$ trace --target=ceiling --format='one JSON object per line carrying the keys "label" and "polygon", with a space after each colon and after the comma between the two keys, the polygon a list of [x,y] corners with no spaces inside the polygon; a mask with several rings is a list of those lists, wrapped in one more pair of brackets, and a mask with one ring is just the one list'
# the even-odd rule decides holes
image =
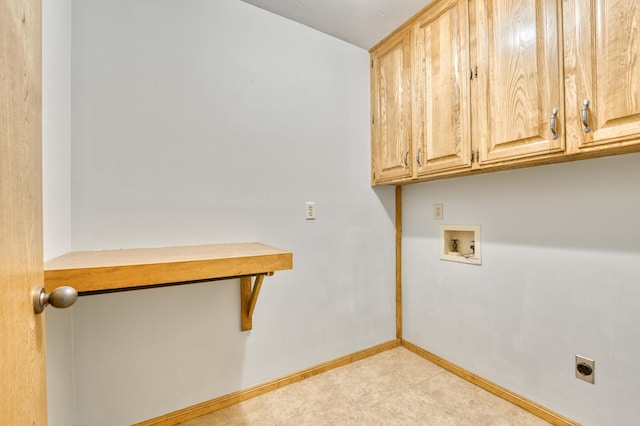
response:
{"label": "ceiling", "polygon": [[360,47],[368,50],[430,2],[430,0],[241,0],[245,2],[290,19]]}

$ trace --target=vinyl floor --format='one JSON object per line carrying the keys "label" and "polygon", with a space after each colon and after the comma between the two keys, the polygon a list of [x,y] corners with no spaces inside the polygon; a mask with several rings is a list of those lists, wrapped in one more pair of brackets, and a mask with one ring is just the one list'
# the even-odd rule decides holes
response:
{"label": "vinyl floor", "polygon": [[183,423],[182,426],[235,425],[373,425],[380,426],[392,425],[519,426],[549,425],[549,423],[504,400],[464,380],[402,347],[398,347],[356,362],[301,381],[238,404]]}

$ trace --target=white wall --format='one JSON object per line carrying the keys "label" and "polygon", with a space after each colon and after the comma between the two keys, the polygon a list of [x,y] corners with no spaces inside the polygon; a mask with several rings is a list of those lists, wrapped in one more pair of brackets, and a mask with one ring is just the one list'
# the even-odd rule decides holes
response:
{"label": "white wall", "polygon": [[70,74],[71,58],[71,0],[44,0],[42,4],[42,67],[43,103],[42,107],[43,183],[43,230],[44,256],[45,260],[64,254],[70,250],[71,238],[71,206],[70,169],[71,131],[70,102],[71,78]]}
{"label": "white wall", "polygon": [[[43,237],[45,260],[58,256],[69,251],[71,243],[70,166],[70,100],[71,0],[44,0],[42,4],[42,47],[43,103],[42,107],[43,121]],[[57,310],[51,307],[46,310],[47,383],[49,426],[67,426],[73,424],[74,408],[72,343],[72,308]]]}
{"label": "white wall", "polygon": [[[258,241],[294,252],[294,269],[266,278],[254,315],[254,330],[243,333],[239,331],[239,285],[237,280],[83,297],[73,307],[77,424],[108,425],[141,421],[279,377],[395,338],[393,188],[369,188],[369,101],[368,52],[236,0],[214,1],[124,1],[85,0],[73,2],[72,43],[72,248],[76,250]],[[316,201],[317,221],[304,221],[304,202]]]}
{"label": "white wall", "polygon": [[[404,338],[477,374],[555,410],[586,425],[612,425],[631,424],[637,421],[637,397],[640,393],[640,383],[633,373],[640,346],[640,323],[638,315],[640,264],[640,199],[638,190],[640,153],[622,156],[454,179],[408,186],[403,190],[403,300]],[[478,224],[482,226],[482,266],[475,266],[438,260],[439,227],[440,223],[457,224]],[[574,357],[576,353],[596,360],[595,386],[574,378]],[[433,221],[433,203],[444,203],[444,221]]]}

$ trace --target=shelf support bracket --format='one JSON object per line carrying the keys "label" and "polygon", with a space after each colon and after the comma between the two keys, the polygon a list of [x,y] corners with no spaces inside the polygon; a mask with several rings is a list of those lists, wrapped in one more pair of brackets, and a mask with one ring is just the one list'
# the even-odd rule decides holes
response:
{"label": "shelf support bracket", "polygon": [[252,276],[240,277],[241,291],[241,331],[247,331],[252,329],[252,317],[262,284],[264,277],[273,275],[273,272],[270,272],[262,274],[256,274],[255,277],[254,283],[251,282]]}

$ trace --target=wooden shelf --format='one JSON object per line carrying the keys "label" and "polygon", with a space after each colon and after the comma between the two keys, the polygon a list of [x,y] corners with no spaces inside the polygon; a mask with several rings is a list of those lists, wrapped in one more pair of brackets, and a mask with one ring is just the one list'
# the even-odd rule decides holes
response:
{"label": "wooden shelf", "polygon": [[[51,292],[57,287],[65,285],[75,287],[79,294],[138,288],[168,284],[175,284],[206,280],[241,277],[241,298],[242,330],[251,329],[251,318],[264,276],[271,275],[276,271],[292,269],[292,253],[262,244],[254,242],[175,247],[77,252],[72,252],[45,262],[44,267],[44,279],[46,292]],[[250,282],[252,276],[256,277],[254,285]]]}

